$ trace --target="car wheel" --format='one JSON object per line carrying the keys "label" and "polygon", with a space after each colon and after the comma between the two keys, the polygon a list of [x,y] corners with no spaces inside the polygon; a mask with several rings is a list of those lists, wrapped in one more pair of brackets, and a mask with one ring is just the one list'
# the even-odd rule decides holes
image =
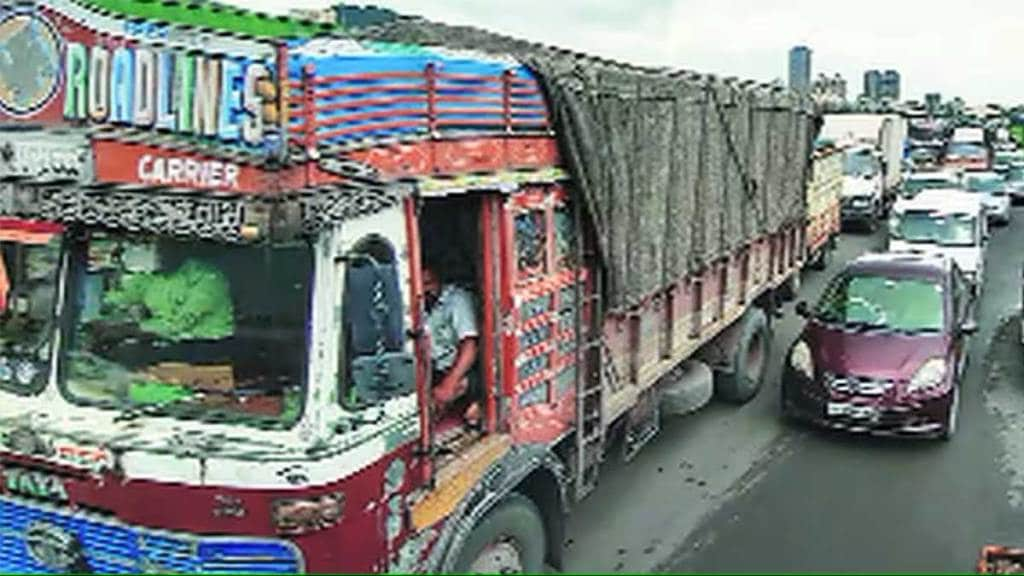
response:
{"label": "car wheel", "polygon": [[945,426],[942,432],[942,439],[948,441],[952,439],[956,432],[958,423],[958,415],[960,406],[960,385],[956,381],[953,386],[952,399],[948,412]]}

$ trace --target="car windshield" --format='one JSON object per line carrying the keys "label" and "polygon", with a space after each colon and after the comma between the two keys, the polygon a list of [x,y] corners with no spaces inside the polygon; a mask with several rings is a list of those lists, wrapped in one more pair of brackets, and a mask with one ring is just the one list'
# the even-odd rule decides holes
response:
{"label": "car windshield", "polygon": [[69,328],[64,390],[72,401],[122,410],[129,414],[152,414],[279,427],[289,426],[298,420],[304,389],[312,259],[310,248],[303,244],[285,247],[237,246],[94,233],[73,243],[71,289],[74,312]]}
{"label": "car windshield", "polygon": [[20,393],[38,392],[46,382],[50,356],[50,346],[54,324],[54,307],[60,256],[61,236],[55,227],[36,225],[15,229],[0,223],[0,387]]}
{"label": "car windshield", "polygon": [[815,309],[815,318],[824,323],[840,325],[857,329],[873,329],[906,332],[941,331],[944,323],[943,288],[936,280],[893,277],[874,274],[845,274],[838,277],[828,288]]}
{"label": "car windshield", "polygon": [[890,233],[892,238],[917,243],[930,243],[948,246],[971,246],[975,244],[976,221],[972,216],[964,214],[947,214],[928,211],[911,210],[895,215]]}
{"label": "car windshield", "polygon": [[870,151],[862,150],[847,152],[844,158],[844,174],[851,176],[874,176],[879,170],[877,159],[874,156]]}
{"label": "car windshield", "polygon": [[934,189],[949,188],[953,186],[948,179],[938,177],[934,178],[918,178],[908,179],[904,184],[904,190],[909,193],[916,193],[928,189]]}
{"label": "car windshield", "polygon": [[987,154],[984,147],[976,144],[968,144],[960,143],[950,145],[946,156],[953,157],[982,157]]}
{"label": "car windshield", "polygon": [[911,160],[918,162],[931,162],[935,160],[937,154],[933,150],[925,148],[918,148],[911,151],[910,156]]}
{"label": "car windshield", "polygon": [[1004,182],[1003,178],[997,175],[970,175],[965,178],[965,187],[967,191],[987,193],[996,192],[1002,189]]}

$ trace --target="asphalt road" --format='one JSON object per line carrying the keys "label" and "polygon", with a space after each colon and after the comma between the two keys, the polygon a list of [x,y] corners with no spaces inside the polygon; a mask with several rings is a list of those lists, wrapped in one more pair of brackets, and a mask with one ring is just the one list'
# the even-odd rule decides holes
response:
{"label": "asphalt road", "polygon": [[[1017,323],[1008,319],[1020,306],[1020,246],[1024,246],[1024,210],[1018,209],[1012,225],[995,231],[989,251],[988,276],[979,311],[980,330],[971,341],[971,360],[963,390],[959,434],[949,443],[849,436],[783,423],[777,409],[782,358],[802,324],[789,303],[776,325],[767,385],[755,400],[740,408],[715,403],[695,415],[665,421],[661,434],[628,465],[613,457],[606,462],[598,489],[573,512],[565,543],[567,572],[630,572],[660,570],[712,572],[759,571],[971,571],[983,543],[1024,543],[1024,348],[1019,348]],[[830,270],[804,273],[800,299],[813,300],[844,261],[884,245],[883,231],[873,235],[844,234]]]}
{"label": "asphalt road", "polygon": [[971,341],[971,360],[962,392],[960,430],[951,443],[855,437],[791,425],[777,441],[787,444],[786,452],[762,467],[758,484],[715,510],[683,541],[663,569],[701,572],[722,571],[971,571],[983,543],[1024,544],[1024,510],[1019,509],[1024,491],[1024,431],[1024,384],[1018,323],[1012,319],[1020,305],[1020,247],[1024,245],[1024,211],[1016,210],[1014,224],[995,231],[989,250],[987,279],[979,311],[980,330]]}

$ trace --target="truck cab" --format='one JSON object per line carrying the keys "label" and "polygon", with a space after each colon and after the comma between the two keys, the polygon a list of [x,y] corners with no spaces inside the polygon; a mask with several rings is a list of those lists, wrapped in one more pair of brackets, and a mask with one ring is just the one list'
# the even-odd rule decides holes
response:
{"label": "truck cab", "polygon": [[877,226],[877,221],[884,209],[884,190],[881,165],[877,151],[873,147],[865,146],[850,147],[844,151],[843,172],[843,184],[841,194],[841,219],[844,224],[858,224],[873,230]]}
{"label": "truck cab", "polygon": [[983,204],[975,196],[956,189],[928,189],[911,199],[902,199],[896,203],[890,216],[888,250],[895,252],[919,252],[927,254],[941,254],[953,259],[964,274],[976,294],[980,294],[984,278],[985,258],[989,235],[988,225]]}

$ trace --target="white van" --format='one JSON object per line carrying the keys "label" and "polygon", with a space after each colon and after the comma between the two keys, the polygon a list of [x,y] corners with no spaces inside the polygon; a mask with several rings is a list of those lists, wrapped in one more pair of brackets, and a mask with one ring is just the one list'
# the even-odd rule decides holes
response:
{"label": "white van", "polygon": [[986,250],[989,234],[983,205],[979,197],[956,189],[928,189],[911,199],[901,199],[894,205],[890,215],[888,250],[893,251],[909,251],[943,255],[952,259],[971,282],[977,295],[983,283]]}

